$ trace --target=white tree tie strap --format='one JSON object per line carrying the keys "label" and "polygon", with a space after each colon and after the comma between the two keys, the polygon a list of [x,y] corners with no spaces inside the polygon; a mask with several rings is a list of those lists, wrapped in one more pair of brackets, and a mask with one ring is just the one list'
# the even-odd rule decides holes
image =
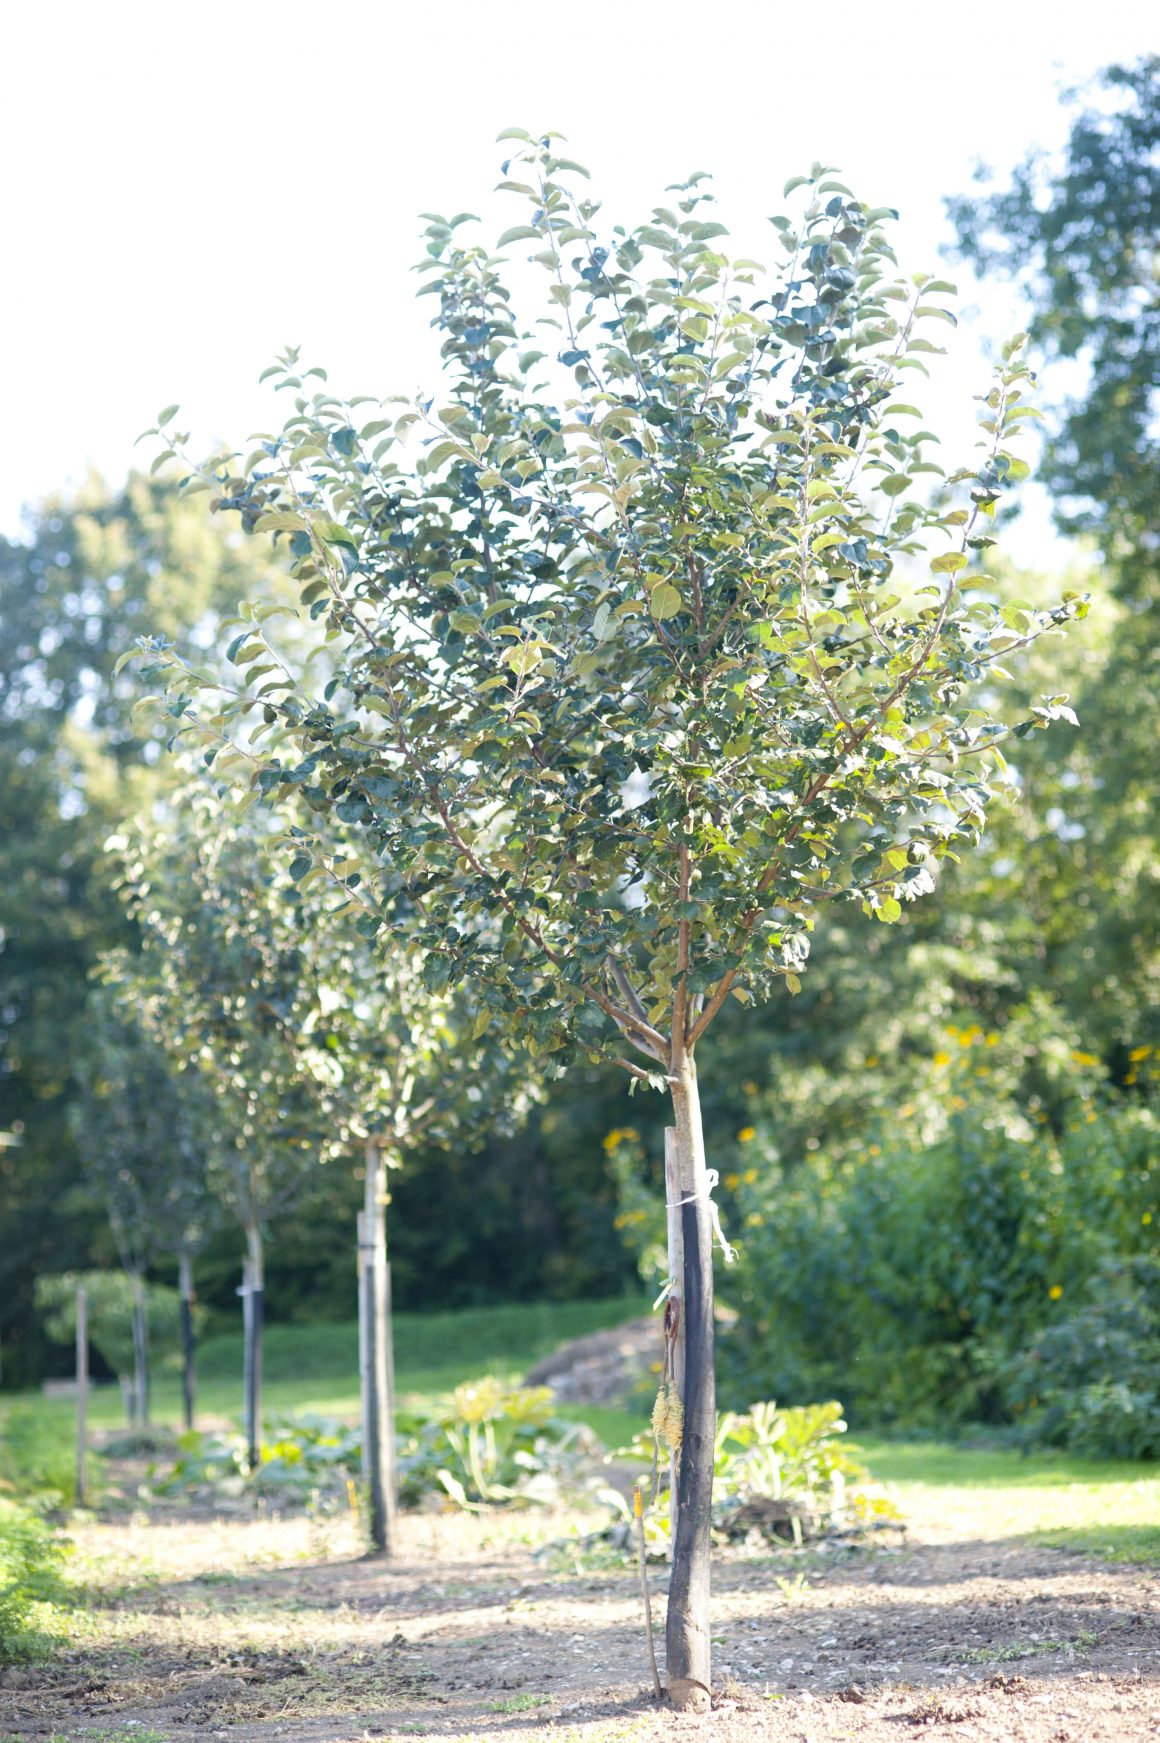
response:
{"label": "white tree tie strap", "polygon": [[697,1191],[675,1201],[666,1200],[667,1208],[677,1208],[696,1201],[701,1196],[707,1198],[713,1237],[720,1247],[726,1264],[734,1263],[736,1252],[724,1236],[720,1221],[719,1209],[712,1195],[719,1181],[719,1172],[715,1169],[706,1169],[704,1191]]}

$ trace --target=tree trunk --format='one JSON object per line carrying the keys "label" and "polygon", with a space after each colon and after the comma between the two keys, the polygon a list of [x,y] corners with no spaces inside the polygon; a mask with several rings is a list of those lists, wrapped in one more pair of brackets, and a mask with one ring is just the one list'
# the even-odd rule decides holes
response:
{"label": "tree trunk", "polygon": [[134,1418],[137,1426],[144,1427],[149,1424],[150,1414],[147,1315],[144,1282],[140,1273],[132,1273],[133,1291],[134,1401]]}
{"label": "tree trunk", "polygon": [[251,1471],[257,1470],[260,1462],[263,1302],[264,1280],[262,1236],[258,1224],[251,1224],[246,1229],[248,1251],[244,1266],[243,1292],[244,1324],[244,1417],[248,1466]]}
{"label": "tree trunk", "polygon": [[193,1282],[192,1257],[186,1250],[179,1253],[179,1286],[181,1308],[183,1419],[185,1430],[190,1431],[194,1428],[196,1383],[194,1313],[195,1295]]}
{"label": "tree trunk", "polygon": [[382,1554],[393,1551],[397,1502],[395,1477],[394,1388],[389,1269],[386,1252],[385,1177],[379,1145],[372,1137],[366,1146],[365,1207],[359,1218],[360,1270],[360,1370],[362,1382],[363,1470],[369,1502],[369,1534],[372,1546]]}
{"label": "tree trunk", "polygon": [[704,1146],[696,1072],[691,1055],[674,1053],[671,1090],[675,1121],[674,1151],[678,1178],[683,1251],[684,1411],[676,1524],[666,1627],[667,1692],[677,1710],[707,1711],[711,1702],[710,1597],[710,1516],[716,1424],[714,1348],[712,1230],[708,1198]]}

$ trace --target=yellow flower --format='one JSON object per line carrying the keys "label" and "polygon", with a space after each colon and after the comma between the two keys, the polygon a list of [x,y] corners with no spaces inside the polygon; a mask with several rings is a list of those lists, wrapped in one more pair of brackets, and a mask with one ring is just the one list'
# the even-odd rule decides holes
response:
{"label": "yellow flower", "polygon": [[940,1051],[933,1056],[933,1064],[937,1067],[943,1067],[950,1063],[950,1056],[947,1052]]}
{"label": "yellow flower", "polygon": [[724,1183],[727,1189],[731,1190],[735,1190],[740,1183],[740,1175],[736,1173],[729,1173],[724,1178]]}
{"label": "yellow flower", "polygon": [[1098,1056],[1077,1050],[1073,1050],[1071,1056],[1075,1063],[1084,1066],[1098,1066],[1101,1062]]}
{"label": "yellow flower", "polygon": [[901,1118],[908,1118],[913,1116],[916,1110],[914,1104],[906,1104],[899,1109],[899,1114]]}
{"label": "yellow flower", "polygon": [[875,1068],[879,1063],[879,1056],[875,1054],[866,1057],[865,1064],[867,1068]]}
{"label": "yellow flower", "polygon": [[1132,1049],[1129,1053],[1128,1058],[1130,1063],[1136,1064],[1149,1057],[1154,1049],[1150,1046],[1143,1046]]}
{"label": "yellow flower", "polygon": [[757,1171],[754,1167],[745,1171],[742,1176],[743,1182],[748,1185],[754,1184],[758,1177]]}
{"label": "yellow flower", "polygon": [[1058,1284],[1054,1284],[1048,1290],[1050,1300],[1056,1301],[1060,1299],[1064,1293],[1062,1285]]}
{"label": "yellow flower", "polygon": [[1153,1216],[1151,1211],[1147,1211],[1142,1216],[1141,1221],[1143,1225],[1147,1226],[1151,1224],[1153,1220]]}
{"label": "yellow flower", "polygon": [[751,1213],[746,1219],[746,1226],[755,1228],[763,1226],[764,1222],[764,1216],[760,1213]]}
{"label": "yellow flower", "polygon": [[752,1126],[745,1126],[738,1132],[737,1136],[738,1142],[745,1143],[752,1141],[756,1136],[756,1129]]}
{"label": "yellow flower", "polygon": [[615,1129],[609,1132],[603,1141],[603,1147],[608,1154],[613,1154],[623,1141],[638,1139],[639,1135],[637,1129],[631,1128]]}
{"label": "yellow flower", "polygon": [[989,1047],[997,1045],[999,1041],[999,1036],[997,1032],[990,1032],[985,1037],[985,1045]]}
{"label": "yellow flower", "polygon": [[880,1145],[875,1144],[871,1144],[868,1148],[868,1154],[873,1157],[878,1157],[881,1153]]}

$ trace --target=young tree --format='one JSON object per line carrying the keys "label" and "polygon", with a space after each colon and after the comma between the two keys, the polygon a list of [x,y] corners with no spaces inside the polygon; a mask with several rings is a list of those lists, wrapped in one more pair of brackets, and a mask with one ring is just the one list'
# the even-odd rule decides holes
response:
{"label": "young tree", "polygon": [[246,1233],[243,1294],[245,1340],[245,1425],[250,1466],[259,1464],[265,1226],[311,1190],[316,1163],[331,1153],[324,1101],[318,1082],[300,1069],[305,1029],[315,1007],[298,939],[286,937],[272,922],[266,895],[261,838],[250,831],[223,832],[213,814],[211,793],[186,791],[180,815],[109,842],[122,856],[122,892],[138,927],[141,947],[135,974],[121,981],[122,997],[132,996],[145,1031],[175,1064],[190,1064],[205,1078],[217,1109],[209,1134],[211,1179]]}
{"label": "young tree", "polygon": [[[335,823],[362,830],[390,874],[377,893],[380,920],[419,946],[431,991],[470,981],[480,1008],[536,1052],[608,1056],[671,1098],[684,1261],[674,1289],[685,1336],[684,1416],[667,1629],[668,1695],[679,1708],[704,1708],[710,1699],[708,1584],[714,1409],[711,1186],[700,1120],[697,1050],[725,1001],[796,992],[817,918],[832,901],[857,902],[887,924],[934,884],[939,859],[977,838],[1003,761],[988,701],[1003,655],[1070,616],[1076,600],[1047,613],[996,602],[981,564],[997,501],[1026,469],[1010,450],[1024,418],[1027,372],[1012,344],[983,408],[983,457],[943,483],[916,410],[896,394],[937,348],[924,334],[953,287],[892,277],[884,211],[869,210],[819,166],[806,178],[803,215],[774,221],[787,264],[771,281],[754,262],[729,260],[699,175],[634,231],[603,226],[554,141],[517,132],[506,183],[529,207],[498,247],[525,244],[548,275],[548,298],[531,332],[520,332],[496,255],[459,237],[464,218],[430,220],[425,270],[447,373],[440,400],[371,413],[317,390],[289,352],[274,372],[295,406],[283,432],[211,475],[216,501],[289,546],[321,651],[315,666],[282,653],[269,613],[245,609],[229,651],[240,677],[226,688],[165,641],[147,643],[146,673],[166,689],[177,732],[204,735],[219,771],[301,803],[296,858],[323,863]],[[1067,710],[1050,697],[1023,728]],[[928,476],[941,480],[933,506],[919,492]]]}
{"label": "young tree", "polygon": [[360,1362],[363,1415],[363,1463],[369,1498],[369,1534],[374,1547],[385,1552],[392,1548],[395,1505],[393,1359],[391,1339],[391,1293],[387,1243],[388,1178],[422,1143],[449,1143],[480,1125],[485,1114],[493,1125],[510,1128],[526,1111],[533,1083],[484,1033],[472,1034],[473,1016],[462,998],[428,992],[421,979],[421,956],[406,944],[380,950],[368,935],[370,928],[343,923],[352,913],[363,921],[376,910],[359,888],[377,869],[356,837],[337,860],[322,866],[301,855],[290,862],[290,881],[271,861],[266,895],[273,915],[302,946],[317,1005],[304,1030],[303,1066],[323,1087],[333,1141],[364,1156],[364,1210],[359,1214]]}
{"label": "young tree", "polygon": [[126,952],[109,952],[97,964],[101,981],[89,994],[88,1050],[78,1063],[80,1094],[76,1111],[76,1138],[86,1177],[106,1207],[122,1263],[133,1282],[137,1311],[133,1325],[137,1358],[134,1398],[139,1421],[148,1422],[149,1389],[145,1275],[160,1252],[177,1257],[182,1324],[183,1412],[186,1428],[193,1427],[196,1392],[193,1263],[218,1218],[209,1178],[215,1112],[208,1085],[196,1071],[171,1059],[131,1016],[134,975],[132,960]]}

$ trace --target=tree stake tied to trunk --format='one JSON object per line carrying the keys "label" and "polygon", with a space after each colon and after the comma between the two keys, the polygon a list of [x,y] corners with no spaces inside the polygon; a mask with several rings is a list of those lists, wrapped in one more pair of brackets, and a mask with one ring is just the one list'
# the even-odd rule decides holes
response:
{"label": "tree stake tied to trunk", "polygon": [[[269,371],[294,407],[282,433],[199,470],[168,407],[154,432],[213,503],[288,547],[301,588],[301,619],[287,631],[267,606],[243,607],[226,652],[236,673],[223,680],[160,639],[142,644],[145,679],[165,691],[177,734],[201,741],[217,778],[299,806],[285,842],[297,874],[345,885],[352,921],[415,944],[431,992],[469,984],[477,1020],[550,1060],[615,1058],[634,1080],[671,1096],[683,1250],[684,1422],[667,1645],[668,1695],[679,1708],[710,1702],[708,1571],[714,1408],[710,1191],[698,1097],[696,1049],[725,1002],[798,992],[813,929],[828,903],[845,900],[887,925],[936,882],[940,860],[979,837],[1002,764],[1004,729],[981,701],[1002,660],[1082,607],[1073,599],[1048,612],[1002,599],[982,567],[1002,494],[1028,469],[1012,450],[1029,410],[1018,344],[1009,345],[983,408],[980,456],[944,481],[919,414],[897,390],[925,371],[931,324],[952,321],[945,282],[897,277],[885,227],[892,213],[863,205],[822,167],[801,178],[797,215],[773,220],[781,270],[729,258],[703,177],[694,175],[633,230],[606,221],[555,138],[512,130],[504,184],[526,207],[494,249],[465,239],[468,215],[429,219],[423,272],[445,368],[439,394],[405,406],[340,399],[290,351]],[[548,281],[534,322],[522,323],[502,273],[508,248],[531,257]],[[361,832],[382,868],[374,883],[347,878],[342,838]],[[1017,731],[1068,713],[1063,698],[1050,696]]]}

